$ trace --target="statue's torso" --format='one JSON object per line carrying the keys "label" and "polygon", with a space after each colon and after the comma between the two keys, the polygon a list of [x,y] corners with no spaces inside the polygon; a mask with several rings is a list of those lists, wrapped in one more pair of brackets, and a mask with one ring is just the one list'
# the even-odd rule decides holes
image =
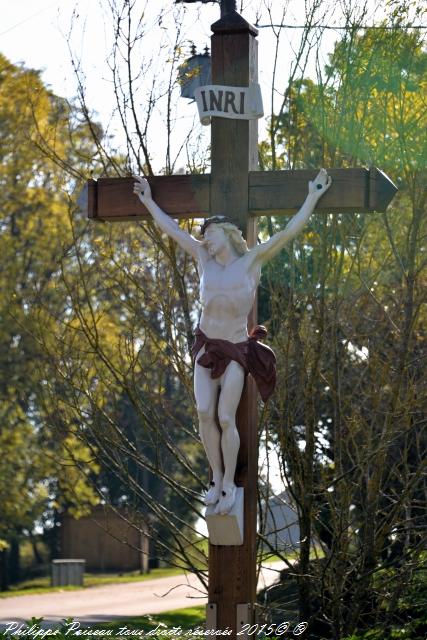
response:
{"label": "statue's torso", "polygon": [[247,338],[247,318],[253,304],[260,277],[260,268],[249,269],[249,262],[243,256],[226,266],[222,266],[213,258],[209,259],[200,268],[200,298],[202,306],[202,314],[200,320],[200,328],[209,338],[219,338],[239,343]]}

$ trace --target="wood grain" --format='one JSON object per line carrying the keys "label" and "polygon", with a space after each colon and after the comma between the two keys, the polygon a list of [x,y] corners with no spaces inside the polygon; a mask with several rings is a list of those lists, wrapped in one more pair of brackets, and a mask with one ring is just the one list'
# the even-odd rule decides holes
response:
{"label": "wood grain", "polygon": [[[258,150],[257,146],[258,126],[257,120],[230,120],[213,116],[211,127],[211,215],[225,215],[234,219],[245,235],[248,215],[248,172],[258,168]],[[248,23],[235,12],[225,16],[211,27],[214,32],[212,39],[212,84],[247,87],[252,82],[257,81],[257,42]]]}
{"label": "wood grain", "polygon": [[[364,212],[384,211],[394,195],[396,188],[387,176],[377,169],[355,168],[346,169],[327,169],[328,173],[332,178],[332,185],[315,210],[317,213]],[[252,215],[278,215],[296,212],[304,201],[308,191],[308,182],[316,177],[317,170],[290,170],[275,172],[251,172],[249,178],[249,207]]]}
{"label": "wood grain", "polygon": [[[256,546],[258,458],[257,441],[258,412],[257,405],[257,390],[253,380],[249,375],[246,380],[236,417],[237,427],[241,439],[235,479],[237,485],[244,487],[244,545],[232,547],[209,545],[209,583],[208,592],[209,602],[217,605],[217,629],[231,628],[233,632],[230,638],[236,638],[237,604],[249,604],[252,621],[254,616],[254,604],[256,596]],[[223,214],[232,218],[245,234],[250,247],[256,242],[256,218],[249,216],[249,172],[258,169],[257,121],[229,120],[212,117],[211,172],[211,215]],[[257,79],[257,43],[255,37],[256,32],[237,12],[225,16],[212,26],[212,83],[233,86],[246,86]],[[249,327],[256,323],[256,303],[248,319]]]}
{"label": "wood grain", "polygon": [[370,210],[374,210],[380,212],[384,212],[398,190],[397,186],[393,183],[387,175],[379,169],[374,167],[370,171],[369,206]]}
{"label": "wood grain", "polygon": [[[255,137],[254,125],[241,121],[223,121],[213,124],[213,129],[221,128],[217,136],[219,150],[214,154],[213,175],[158,176],[149,178],[154,198],[161,208],[175,218],[194,218],[223,214],[234,218],[244,232],[246,225],[247,211],[251,216],[291,214],[297,212],[307,194],[309,180],[314,180],[317,170],[302,170],[267,172],[244,170],[245,163],[232,161],[233,152],[228,141],[233,137],[240,139],[239,146],[247,149],[244,155],[247,165],[254,167],[257,158],[248,139]],[[358,213],[384,212],[397,191],[397,186],[378,168],[349,168],[345,169],[327,169],[334,183],[320,202],[314,213],[339,213],[346,212]],[[87,181],[88,213],[90,218],[106,221],[122,221],[148,218],[149,213],[133,193],[133,178],[109,178]],[[216,171],[216,162],[224,167],[223,171]],[[225,165],[222,157],[230,157]],[[211,199],[212,211],[208,212]],[[243,129],[251,129],[251,134]],[[232,126],[223,126],[232,122]]]}
{"label": "wood grain", "polygon": [[86,184],[87,188],[86,196],[87,194],[87,211],[88,217],[93,219],[97,219],[97,210],[98,212],[97,197],[98,192],[97,189],[97,180],[89,179]]}
{"label": "wood grain", "polygon": [[216,604],[217,616],[216,629],[224,630],[228,627],[234,631],[230,638],[235,638],[237,604],[251,604],[253,621],[253,606],[256,596],[256,545],[257,501],[258,450],[257,433],[258,421],[257,390],[253,377],[247,376],[237,412],[237,427],[240,438],[240,446],[235,479],[237,486],[244,486],[244,543],[240,546],[221,546],[209,545],[209,568],[208,601]]}
{"label": "wood grain", "polygon": [[[308,194],[308,182],[316,178],[317,170],[302,170],[292,171],[261,171],[251,172],[249,179],[249,207],[252,215],[276,215],[297,212]],[[328,169],[328,173],[332,179],[332,185],[324,196],[319,202],[316,212],[369,211],[369,169],[361,169]]]}
{"label": "wood grain", "polygon": [[[192,174],[194,175],[181,175],[149,177],[148,181],[152,190],[153,197],[160,207],[175,218],[206,217],[209,213],[209,175]],[[98,180],[96,184],[97,197],[96,210],[89,213],[90,217],[106,221],[119,221],[149,218],[150,214],[133,192],[134,179],[130,177],[124,178],[103,178]]]}

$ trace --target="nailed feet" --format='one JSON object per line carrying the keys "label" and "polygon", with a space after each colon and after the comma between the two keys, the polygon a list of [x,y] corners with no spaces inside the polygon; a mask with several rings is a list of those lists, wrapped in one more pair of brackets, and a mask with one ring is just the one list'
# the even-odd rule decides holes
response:
{"label": "nailed feet", "polygon": [[229,513],[233,507],[235,502],[236,492],[236,485],[233,483],[224,483],[222,487],[221,495],[215,510],[215,513],[221,515],[225,515]]}
{"label": "nailed feet", "polygon": [[222,487],[222,483],[219,481],[210,481],[209,489],[204,497],[204,501],[206,506],[216,504],[219,500]]}
{"label": "nailed feet", "polygon": [[215,514],[220,515],[225,515],[229,513],[234,506],[236,495],[236,485],[233,483],[223,483],[222,480],[214,480],[210,482],[208,490],[204,497],[205,506],[216,504]]}

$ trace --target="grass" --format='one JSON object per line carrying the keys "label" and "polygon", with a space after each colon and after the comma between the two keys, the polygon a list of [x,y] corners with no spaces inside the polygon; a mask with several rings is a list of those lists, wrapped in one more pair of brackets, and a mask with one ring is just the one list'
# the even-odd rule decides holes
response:
{"label": "grass", "polygon": [[[117,637],[124,638],[129,637],[144,638],[147,633],[156,630],[156,634],[152,634],[153,640],[158,640],[159,636],[165,640],[173,640],[183,634],[196,640],[204,635],[204,626],[206,617],[204,604],[192,607],[179,609],[158,614],[151,614],[126,618],[109,622],[100,623],[95,625],[81,625],[77,631],[71,632],[70,625],[78,621],[72,618],[64,619],[62,623],[51,627],[51,631],[57,640],[65,640],[74,634],[87,635],[91,636],[91,630],[94,636],[112,638]],[[42,625],[43,618],[27,620],[27,625]],[[11,640],[11,634],[3,634],[6,640]]]}
{"label": "grass", "polygon": [[50,576],[46,576],[24,581],[11,586],[9,590],[4,592],[0,592],[0,598],[8,598],[18,596],[40,594],[53,592],[70,591],[103,585],[123,583],[137,582],[178,575],[183,573],[180,568],[165,568],[153,569],[147,574],[140,574],[139,572],[98,574],[84,573],[84,587],[70,586],[52,587],[50,583]]}
{"label": "grass", "polygon": [[116,631],[125,626],[129,629],[142,629],[145,631],[149,631],[161,625],[161,627],[171,629],[174,627],[180,627],[185,631],[205,624],[206,613],[204,604],[196,607],[185,608],[159,614],[146,615],[138,617],[128,618],[117,621],[96,625],[96,628]]}

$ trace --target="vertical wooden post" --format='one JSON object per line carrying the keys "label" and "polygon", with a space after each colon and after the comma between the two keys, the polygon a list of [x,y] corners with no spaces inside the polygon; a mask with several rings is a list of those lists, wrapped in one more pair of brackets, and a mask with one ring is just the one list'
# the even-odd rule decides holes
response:
{"label": "vertical wooden post", "polygon": [[223,16],[230,12],[235,10],[236,8],[236,0],[221,0],[221,16]]}
{"label": "vertical wooden post", "polygon": [[[244,232],[248,223],[249,173],[258,169],[258,150],[257,146],[258,128],[257,120],[238,120],[213,117],[211,127],[211,190],[210,215],[226,215],[233,218]],[[212,62],[212,84],[235,86],[248,86],[252,82],[257,82],[257,30],[248,23],[235,11],[225,15],[211,27],[214,34],[211,40]],[[253,241],[253,229],[248,238]]]}
{"label": "vertical wooden post", "polygon": [[[253,606],[256,595],[256,545],[258,456],[257,445],[257,390],[252,378],[248,376],[237,413],[237,426],[240,437],[240,446],[236,474],[236,485],[244,487],[244,542],[242,546],[231,547],[209,545],[209,603],[215,603],[217,614],[216,629],[231,628],[235,638],[237,619],[237,605],[249,605],[249,622],[253,616]],[[256,220],[248,215],[248,171],[258,170],[257,120],[234,120],[212,117],[211,182],[211,215],[226,215],[232,218],[246,234],[248,245],[253,246],[256,241]],[[212,25],[212,83],[216,84],[243,87],[257,81],[257,30],[234,11],[223,14],[220,20]],[[256,304],[248,321],[250,327],[256,324]]]}

